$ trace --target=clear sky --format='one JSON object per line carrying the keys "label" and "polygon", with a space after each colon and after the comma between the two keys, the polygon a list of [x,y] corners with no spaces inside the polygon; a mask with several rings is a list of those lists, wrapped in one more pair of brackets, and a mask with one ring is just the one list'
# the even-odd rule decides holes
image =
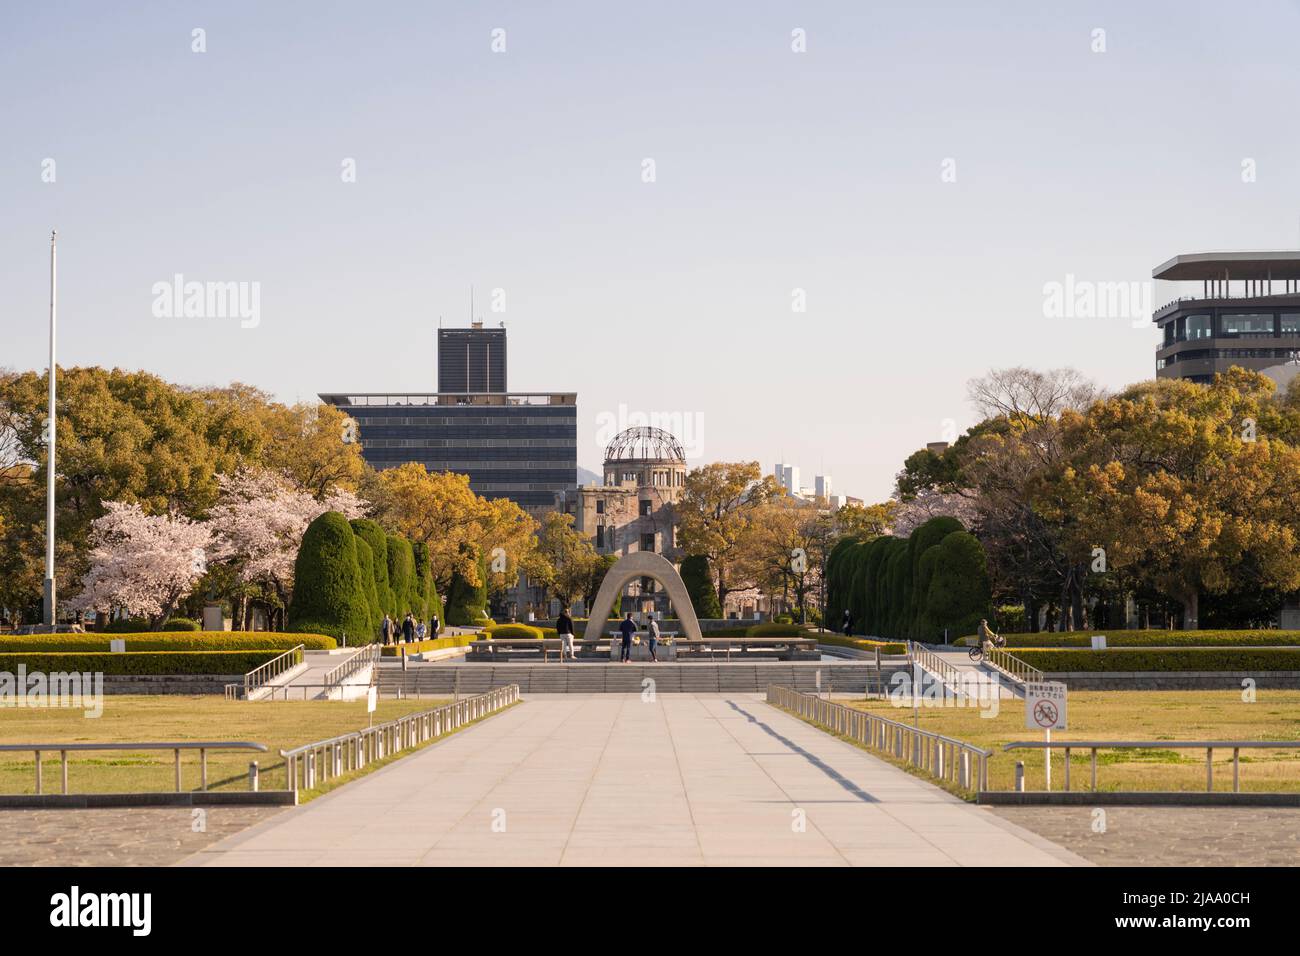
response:
{"label": "clear sky", "polygon": [[[579,392],[580,465],[599,467],[599,428],[626,409],[689,421],[697,460],[781,460],[834,475],[834,491],[882,500],[905,454],[971,422],[964,382],[995,365],[1073,366],[1112,388],[1154,375],[1155,329],[1139,318],[1044,315],[1045,283],[1147,281],[1152,267],[1177,253],[1300,245],[1300,129],[1292,118],[1300,10],[1294,2],[993,3],[717,2],[376,3],[76,3],[4,4],[0,27],[0,367],[45,367],[48,230],[60,229],[60,363],[142,368],[190,385],[247,381],[291,402],[324,391],[434,390],[436,324],[466,324],[471,283],[484,321],[509,328],[511,390]],[[260,319],[156,317],[153,286],[179,274],[192,281],[260,283]],[[492,289],[505,290],[505,312],[491,312]],[[205,30],[206,52],[192,52],[194,29]],[[807,52],[792,51],[794,29],[805,31]],[[505,52],[492,51],[495,29],[504,30]]]}

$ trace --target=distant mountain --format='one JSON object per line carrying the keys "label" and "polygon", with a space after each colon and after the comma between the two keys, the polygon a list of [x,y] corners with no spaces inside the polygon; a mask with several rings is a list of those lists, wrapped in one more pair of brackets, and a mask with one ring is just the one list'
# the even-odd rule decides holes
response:
{"label": "distant mountain", "polygon": [[578,486],[593,485],[600,485],[604,478],[599,474],[579,466],[576,468],[576,478]]}

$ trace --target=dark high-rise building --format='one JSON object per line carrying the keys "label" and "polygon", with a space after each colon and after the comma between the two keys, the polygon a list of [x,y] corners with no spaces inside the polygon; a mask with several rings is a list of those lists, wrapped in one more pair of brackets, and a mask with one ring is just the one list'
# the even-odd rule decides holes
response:
{"label": "dark high-rise building", "polygon": [[1300,357],[1300,251],[1180,254],[1152,271],[1153,279],[1201,284],[1201,296],[1181,296],[1156,310],[1152,319],[1164,333],[1156,353],[1156,373],[1158,378],[1185,378],[1204,383],[1233,366],[1262,371],[1279,381],[1289,376]]}
{"label": "dark high-rise building", "polygon": [[481,322],[476,322],[468,329],[439,329],[437,341],[438,369],[438,393],[501,393],[506,391],[507,369],[506,332],[504,328],[484,329]]}
{"label": "dark high-rise building", "polygon": [[469,475],[472,490],[489,499],[508,497],[527,510],[545,511],[554,509],[556,493],[576,486],[576,393],[385,394],[321,393],[321,400],[344,411],[357,424],[356,432],[365,460],[378,470],[417,461],[432,472],[449,471]]}
{"label": "dark high-rise building", "polygon": [[577,478],[576,393],[506,393],[506,329],[484,330],[478,322],[470,329],[438,330],[439,391],[435,393],[320,393],[321,400],[342,409],[356,424],[350,437],[360,442],[364,459],[378,470],[417,461],[433,473],[447,471],[469,475],[472,490],[486,498],[510,498],[524,508],[538,513],[554,509],[556,493],[575,487]]}

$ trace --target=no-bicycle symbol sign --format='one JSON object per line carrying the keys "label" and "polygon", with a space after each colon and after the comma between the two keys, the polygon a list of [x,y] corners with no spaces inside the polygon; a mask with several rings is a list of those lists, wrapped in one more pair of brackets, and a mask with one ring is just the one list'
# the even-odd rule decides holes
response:
{"label": "no-bicycle symbol sign", "polygon": [[1067,715],[1066,684],[1058,682],[1028,682],[1025,686],[1025,719],[1027,728],[1041,730],[1063,730],[1067,728]]}

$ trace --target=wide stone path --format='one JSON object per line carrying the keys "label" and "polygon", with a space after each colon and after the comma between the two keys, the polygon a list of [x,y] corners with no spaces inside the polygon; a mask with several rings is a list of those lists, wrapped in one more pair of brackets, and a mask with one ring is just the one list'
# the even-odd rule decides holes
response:
{"label": "wide stone path", "polygon": [[188,863],[204,865],[688,865],[692,864],[781,865],[1082,865],[1085,860],[1010,822],[949,795],[748,695],[661,695],[647,702],[638,695],[576,695],[530,696],[524,703],[310,803],[199,851]]}

